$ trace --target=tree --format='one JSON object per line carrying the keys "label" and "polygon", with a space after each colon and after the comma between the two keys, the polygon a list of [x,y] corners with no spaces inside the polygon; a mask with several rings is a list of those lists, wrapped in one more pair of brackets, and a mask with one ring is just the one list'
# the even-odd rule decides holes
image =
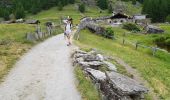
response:
{"label": "tree", "polygon": [[152,22],[164,22],[166,18],[166,15],[167,17],[170,13],[169,8],[170,10],[170,2],[169,4],[170,0],[144,0],[143,7],[143,8],[142,12],[146,14],[148,14],[148,15],[152,20]]}
{"label": "tree", "polygon": [[135,5],[136,5],[136,0],[132,0],[132,4]]}
{"label": "tree", "polygon": [[113,12],[113,8],[111,4],[108,6],[108,12],[111,13]]}
{"label": "tree", "polygon": [[9,9],[5,8],[3,10],[2,18],[3,16],[4,20],[9,20],[10,19],[9,16],[10,14]]}
{"label": "tree", "polygon": [[83,3],[79,5],[79,11],[82,13],[86,12],[85,11],[85,4]]}
{"label": "tree", "polygon": [[107,9],[108,8],[108,4],[107,0],[98,0],[97,3],[98,6],[103,10]]}
{"label": "tree", "polygon": [[18,3],[16,6],[16,8],[14,12],[15,14],[15,16],[18,20],[20,18],[24,18],[25,17],[25,13],[23,5],[19,2]]}
{"label": "tree", "polygon": [[63,10],[63,6],[61,2],[59,2],[58,5],[58,9],[59,11]]}
{"label": "tree", "polygon": [[170,16],[169,14],[166,18],[166,21],[170,23]]}
{"label": "tree", "polygon": [[74,4],[75,2],[75,0],[69,0],[70,5],[71,4]]}

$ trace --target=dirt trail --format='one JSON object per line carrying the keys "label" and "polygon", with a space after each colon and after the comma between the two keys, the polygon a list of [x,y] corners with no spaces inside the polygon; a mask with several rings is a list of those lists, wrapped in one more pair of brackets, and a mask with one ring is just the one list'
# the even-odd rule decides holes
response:
{"label": "dirt trail", "polygon": [[0,85],[0,100],[81,100],[81,97],[76,88],[74,75],[73,72],[73,67],[71,63],[70,57],[71,47],[67,47],[64,38],[62,34],[53,37],[36,46],[26,54],[22,57],[20,61],[18,61],[14,68],[10,71],[9,75],[5,78],[4,82]]}

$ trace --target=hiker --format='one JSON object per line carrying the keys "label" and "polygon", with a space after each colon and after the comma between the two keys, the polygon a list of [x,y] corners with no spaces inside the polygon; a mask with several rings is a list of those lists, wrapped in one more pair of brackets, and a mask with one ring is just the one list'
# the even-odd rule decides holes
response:
{"label": "hiker", "polygon": [[71,35],[72,29],[71,31],[72,25],[72,18],[70,18],[66,20],[65,29],[64,36],[67,38],[68,42],[67,46],[70,46],[71,44]]}

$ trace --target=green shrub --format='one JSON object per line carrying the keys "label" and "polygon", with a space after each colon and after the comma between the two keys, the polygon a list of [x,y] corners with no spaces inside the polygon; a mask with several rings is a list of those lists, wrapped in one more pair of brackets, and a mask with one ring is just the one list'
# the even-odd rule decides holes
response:
{"label": "green shrub", "polygon": [[166,35],[168,36],[163,35],[165,36],[159,36],[153,39],[155,40],[153,40],[156,44],[169,45],[170,45],[170,36]]}
{"label": "green shrub", "polygon": [[123,29],[125,29],[131,31],[138,31],[136,32],[140,31],[140,29],[136,24],[130,23],[126,23],[124,24],[123,25]]}
{"label": "green shrub", "polygon": [[169,14],[166,18],[166,21],[170,23],[170,16]]}
{"label": "green shrub", "polygon": [[63,6],[61,2],[59,2],[58,5],[58,10],[61,11],[63,10]]}
{"label": "green shrub", "polygon": [[84,5],[83,3],[79,5],[79,11],[82,13],[86,12],[85,11],[85,3]]}
{"label": "green shrub", "polygon": [[112,28],[110,27],[106,28],[106,31],[102,34],[105,38],[114,39],[114,32]]}
{"label": "green shrub", "polygon": [[170,38],[167,38],[169,39],[165,40],[166,45],[170,45]]}

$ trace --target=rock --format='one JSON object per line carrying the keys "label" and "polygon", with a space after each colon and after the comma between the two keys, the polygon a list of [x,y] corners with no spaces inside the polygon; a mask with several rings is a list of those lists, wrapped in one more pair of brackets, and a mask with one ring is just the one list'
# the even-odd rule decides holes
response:
{"label": "rock", "polygon": [[102,62],[96,61],[86,62],[82,61],[84,62],[79,62],[80,65],[86,68],[89,67],[95,69],[99,69],[97,68],[103,65],[103,63]]}
{"label": "rock", "polygon": [[113,71],[117,71],[117,69],[115,65],[107,61],[103,61],[103,63],[107,66],[109,70]]}
{"label": "rock", "polygon": [[39,24],[41,22],[38,20],[26,20],[26,22],[24,23],[29,24]]}
{"label": "rock", "polygon": [[80,50],[76,50],[75,53],[83,54],[87,54],[87,52]]}
{"label": "rock", "polygon": [[77,58],[76,57],[73,61],[73,63],[74,65],[80,63],[80,62],[84,62],[84,59],[81,57]]}
{"label": "rock", "polygon": [[106,72],[106,75],[107,77],[114,86],[115,84],[115,87],[121,91],[121,93],[129,95],[134,94],[141,92],[147,93],[146,92],[149,90],[147,89],[139,83],[133,79],[132,79],[128,77],[115,72]]}
{"label": "rock", "polygon": [[15,23],[15,21],[13,20],[9,20],[11,21],[3,21],[0,23],[4,24],[8,24]]}
{"label": "rock", "polygon": [[101,83],[101,89],[106,97],[108,98],[106,99],[113,100],[139,100],[143,99],[143,94],[148,92],[148,89],[146,88],[136,81],[128,77],[115,72],[106,72],[106,79],[107,81]]}
{"label": "rock", "polygon": [[36,38],[34,33],[27,33],[26,35],[26,39],[29,41],[33,42],[36,41]]}
{"label": "rock", "polygon": [[20,18],[22,19],[18,19],[17,18],[16,23],[23,23],[24,21],[24,19]]}
{"label": "rock", "polygon": [[104,59],[103,55],[99,54],[96,55],[96,56],[99,61],[104,61]]}
{"label": "rock", "polygon": [[92,23],[88,23],[86,26],[90,31],[97,34],[101,34],[105,33],[105,28],[101,27],[101,26],[91,22]]}
{"label": "rock", "polygon": [[163,33],[165,31],[156,26],[150,25],[148,25],[146,29],[147,31],[147,33]]}
{"label": "rock", "polygon": [[98,70],[90,69],[92,68],[89,68],[85,69],[85,70],[95,82],[102,81],[103,81],[107,78],[106,77],[105,73],[102,72]]}
{"label": "rock", "polygon": [[40,40],[41,39],[44,37],[44,33],[43,32],[39,32],[37,33]]}
{"label": "rock", "polygon": [[90,56],[88,54],[76,53],[75,53],[73,57],[76,58],[84,57],[83,58],[86,56]]}

